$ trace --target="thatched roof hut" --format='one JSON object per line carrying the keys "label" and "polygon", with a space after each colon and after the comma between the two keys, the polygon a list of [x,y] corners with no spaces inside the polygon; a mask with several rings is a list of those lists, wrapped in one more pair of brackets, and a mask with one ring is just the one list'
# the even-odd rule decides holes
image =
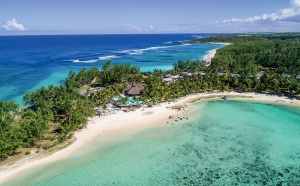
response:
{"label": "thatched roof hut", "polygon": [[125,93],[126,94],[130,96],[136,96],[141,95],[143,90],[144,90],[144,86],[141,84],[137,83],[133,83],[131,84],[127,84],[127,86],[124,91]]}
{"label": "thatched roof hut", "polygon": [[136,87],[132,87],[127,93],[127,94],[132,96],[136,96],[141,94],[141,92],[140,88]]}

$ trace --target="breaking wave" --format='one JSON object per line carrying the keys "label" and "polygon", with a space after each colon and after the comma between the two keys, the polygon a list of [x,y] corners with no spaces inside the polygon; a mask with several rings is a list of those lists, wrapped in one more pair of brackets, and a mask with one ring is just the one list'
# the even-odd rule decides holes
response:
{"label": "breaking wave", "polygon": [[99,60],[107,60],[115,58],[121,58],[119,56],[113,55],[109,55],[107,56],[103,56],[99,57]]}
{"label": "breaking wave", "polygon": [[131,55],[138,55],[142,54],[144,51],[155,50],[161,49],[172,48],[181,47],[190,45],[192,44],[180,44],[182,45],[167,46],[163,46],[149,47],[141,49],[128,50],[124,50],[117,53],[125,54],[124,53]]}
{"label": "breaking wave", "polygon": [[99,61],[97,59],[85,60],[81,60],[75,59],[77,60],[72,60],[73,63],[94,63]]}
{"label": "breaking wave", "polygon": [[[180,44],[182,45],[165,46],[161,46],[149,47],[140,49],[126,50],[114,52],[117,54],[115,55],[111,55],[101,56],[97,58],[99,59],[90,59],[86,60],[80,59],[70,60],[74,63],[96,63],[96,62],[108,60],[117,58],[121,58],[122,56],[131,55],[142,55],[144,51],[157,50],[162,49],[173,48],[187,46],[191,44]],[[164,52],[160,50],[159,53]]]}

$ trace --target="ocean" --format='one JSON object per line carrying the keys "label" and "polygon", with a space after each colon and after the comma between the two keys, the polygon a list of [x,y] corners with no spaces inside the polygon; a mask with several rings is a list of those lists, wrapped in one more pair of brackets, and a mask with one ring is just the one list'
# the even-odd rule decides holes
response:
{"label": "ocean", "polygon": [[83,68],[90,68],[95,66],[101,68],[103,64],[109,60],[113,60],[113,64],[122,64],[129,63],[134,66],[139,66],[142,71],[152,71],[155,69],[167,70],[172,69],[172,65],[179,60],[189,60],[201,59],[208,54],[210,50],[222,47],[222,44],[181,44],[179,41],[189,40],[201,37],[207,37],[210,35],[200,34],[196,35],[186,34],[152,34],[148,35],[71,35],[49,36],[0,36],[0,100],[6,101],[15,99],[18,103],[22,103],[22,98],[26,91],[33,91],[43,86],[47,86],[51,84],[56,85],[63,83],[70,70],[78,71]]}
{"label": "ocean", "polygon": [[[159,127],[148,128],[133,134],[118,142],[110,144],[104,148],[103,144],[110,140],[100,138],[94,140],[78,152],[72,154],[70,158],[32,169],[8,182],[3,185],[37,185],[41,186],[60,185],[300,185],[300,108],[244,101],[205,100],[194,103],[189,112],[184,115],[184,119],[179,122],[166,123]],[[109,136],[113,139],[121,136]]]}

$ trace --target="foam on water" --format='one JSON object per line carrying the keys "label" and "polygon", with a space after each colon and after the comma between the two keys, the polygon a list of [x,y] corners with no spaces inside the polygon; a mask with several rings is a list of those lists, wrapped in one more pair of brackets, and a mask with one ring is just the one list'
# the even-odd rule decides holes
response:
{"label": "foam on water", "polygon": [[169,123],[156,128],[146,129],[128,137],[110,136],[110,139],[100,138],[95,140],[68,159],[56,162],[30,171],[4,185],[127,185],[274,185],[278,184],[285,185],[296,185],[300,183],[300,109],[296,108],[238,101],[202,101],[193,105],[190,112],[184,117],[181,123],[173,125]]}
{"label": "foam on water", "polygon": [[120,58],[118,56],[114,55],[108,55],[110,56],[105,56],[99,57],[99,60],[108,60],[116,58]]}
{"label": "foam on water", "polygon": [[149,47],[141,49],[128,50],[124,50],[117,53],[119,53],[123,54],[123,53],[131,55],[134,55],[143,54],[144,51],[154,50],[163,49],[174,48],[178,47],[182,47],[192,45],[190,44],[180,44],[182,45],[166,46],[161,46]]}
{"label": "foam on water", "polygon": [[112,59],[113,64],[124,64],[129,63],[133,66],[139,66],[142,71],[152,71],[155,69],[167,70],[171,69],[173,64],[179,60],[189,60],[202,59],[207,51],[224,46],[219,44],[198,44],[184,45],[179,42],[175,43],[174,42],[168,43],[168,41],[180,41],[194,38],[187,34],[172,34],[160,35],[156,34],[154,35],[105,35],[41,36],[22,36],[0,37],[0,91],[1,89],[0,99],[6,101],[13,99],[20,103],[21,98],[27,90],[32,90],[41,85],[47,86],[51,84],[56,84],[57,80],[55,77],[52,82],[50,78],[54,73],[57,78],[57,74],[61,74],[61,79],[58,81],[63,81],[67,76],[70,70],[77,71],[83,68],[90,68],[95,66],[101,68],[104,62]]}
{"label": "foam on water", "polygon": [[99,61],[97,59],[85,60],[80,60],[76,59],[78,60],[72,60],[73,63],[95,63]]}

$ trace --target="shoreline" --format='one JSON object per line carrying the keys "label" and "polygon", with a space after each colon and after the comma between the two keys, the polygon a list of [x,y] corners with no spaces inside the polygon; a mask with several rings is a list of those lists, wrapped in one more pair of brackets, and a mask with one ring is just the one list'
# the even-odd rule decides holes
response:
{"label": "shoreline", "polygon": [[210,64],[212,59],[215,55],[217,51],[217,49],[212,49],[214,50],[210,50],[208,54],[204,56],[203,60],[207,62],[209,64]]}
{"label": "shoreline", "polygon": [[[203,60],[207,63],[206,66],[210,66],[212,58],[214,58],[214,57],[216,53],[219,48],[211,50],[210,50],[208,54],[204,56]],[[222,44],[226,46],[229,45],[233,44],[231,43],[223,43],[209,42],[211,44]]]}
{"label": "shoreline", "polygon": [[[200,93],[183,97],[174,102],[165,102],[153,107],[143,109],[141,108],[131,112],[127,113],[119,111],[115,114],[108,116],[104,116],[100,118],[96,116],[90,119],[86,128],[75,133],[76,141],[67,147],[41,159],[35,159],[34,157],[29,161],[20,161],[13,163],[16,165],[8,167],[6,166],[1,167],[0,174],[0,183],[10,180],[30,169],[44,165],[56,161],[71,157],[73,153],[79,150],[94,139],[103,138],[112,135],[129,134],[133,134],[137,132],[148,128],[164,126],[169,120],[170,116],[180,115],[184,112],[176,109],[171,109],[172,106],[181,106],[194,103],[202,99],[212,99],[216,98],[220,99],[223,96],[228,96],[229,99],[247,101],[253,101],[278,105],[291,105],[298,106],[300,105],[290,104],[292,100],[286,97],[281,97],[263,94],[251,93],[223,92],[218,93]],[[282,100],[279,103],[278,100]]]}
{"label": "shoreline", "polygon": [[215,44],[219,44],[230,45],[234,43],[222,42],[209,42],[208,43]]}

